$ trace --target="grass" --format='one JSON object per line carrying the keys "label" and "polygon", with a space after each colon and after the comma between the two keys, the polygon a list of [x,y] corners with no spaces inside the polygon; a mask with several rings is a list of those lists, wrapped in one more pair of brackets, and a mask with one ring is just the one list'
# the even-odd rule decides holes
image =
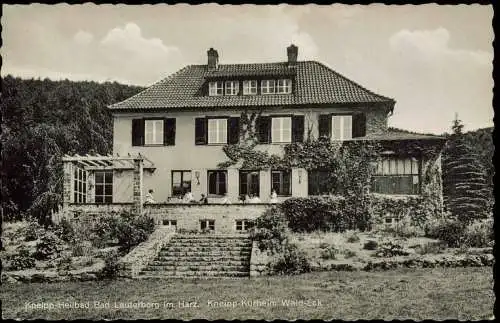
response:
{"label": "grass", "polygon": [[[228,280],[124,280],[89,282],[75,282],[44,284],[1,284],[2,313],[3,319],[43,319],[48,320],[71,319],[206,319],[210,320],[217,319],[342,319],[346,320],[363,319],[438,319],[450,319],[469,320],[492,318],[494,301],[492,268],[480,268],[455,268],[399,270],[380,272],[331,272],[313,273],[296,276],[266,277],[254,279]],[[55,304],[60,302],[89,304],[89,308],[77,309],[73,308],[37,309],[25,306],[29,304],[42,302]],[[114,308],[114,302],[137,302],[158,303],[159,308]],[[302,300],[311,306],[297,305],[283,306],[282,300]],[[244,300],[261,300],[260,305],[249,306],[240,302]],[[107,308],[93,306],[95,301],[111,305]],[[197,307],[182,307],[190,302],[196,302]],[[214,306],[214,300],[229,306]]]}

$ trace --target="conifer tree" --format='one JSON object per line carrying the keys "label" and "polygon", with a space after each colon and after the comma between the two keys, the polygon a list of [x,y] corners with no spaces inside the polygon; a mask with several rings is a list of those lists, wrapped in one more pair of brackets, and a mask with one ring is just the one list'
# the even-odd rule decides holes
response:
{"label": "conifer tree", "polygon": [[452,127],[453,132],[450,136],[443,155],[443,183],[444,199],[445,205],[450,212],[461,221],[469,222],[475,219],[485,217],[488,211],[488,205],[487,201],[488,193],[487,188],[486,173],[478,155],[474,153],[472,149],[466,140],[462,131],[464,127],[461,120],[456,117]]}

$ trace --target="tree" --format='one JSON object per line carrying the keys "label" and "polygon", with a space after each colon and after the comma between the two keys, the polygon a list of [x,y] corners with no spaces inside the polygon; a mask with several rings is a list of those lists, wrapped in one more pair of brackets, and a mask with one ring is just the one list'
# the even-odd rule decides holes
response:
{"label": "tree", "polygon": [[443,155],[443,182],[444,200],[446,208],[456,217],[465,222],[469,222],[474,219],[484,217],[488,211],[488,190],[485,170],[480,158],[468,143],[462,131],[463,127],[462,121],[455,117],[452,128],[453,132],[450,136]]}

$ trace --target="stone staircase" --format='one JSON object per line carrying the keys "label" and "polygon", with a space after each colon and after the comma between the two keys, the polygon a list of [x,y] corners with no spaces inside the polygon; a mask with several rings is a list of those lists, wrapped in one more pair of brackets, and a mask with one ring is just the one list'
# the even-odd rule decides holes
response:
{"label": "stone staircase", "polygon": [[163,277],[168,278],[172,277],[177,278],[184,277],[201,278],[218,277],[222,278],[249,277],[250,269],[250,258],[252,247],[252,243],[248,236],[242,235],[217,235],[211,234],[176,235],[162,248],[156,258],[146,266],[139,276],[144,278]]}

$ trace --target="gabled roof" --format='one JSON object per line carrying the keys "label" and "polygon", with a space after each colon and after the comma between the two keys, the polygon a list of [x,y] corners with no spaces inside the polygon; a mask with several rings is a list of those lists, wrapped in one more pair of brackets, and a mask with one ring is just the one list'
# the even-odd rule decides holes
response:
{"label": "gabled roof", "polygon": [[405,140],[429,140],[446,141],[446,138],[442,136],[412,132],[400,129],[390,128],[388,130],[383,132],[379,133],[368,134],[367,136],[363,137],[355,138],[358,140],[369,140],[371,141],[376,140],[387,141],[394,140],[398,141]]}
{"label": "gabled roof", "polygon": [[[395,103],[393,99],[374,93],[334,71],[321,63],[314,61],[298,61],[295,67],[289,67],[286,62],[272,63],[238,64],[221,64],[216,71],[209,71],[206,65],[189,65],[128,99],[108,106],[112,110],[138,110],[190,108],[199,108],[216,109],[236,107],[255,107],[320,104],[348,104],[379,103],[386,104],[391,111]],[[265,77],[267,76],[279,77],[284,76],[290,76],[296,80],[296,86],[294,94],[251,95],[225,96],[207,96],[202,91],[203,85],[211,79],[216,78],[226,78]]]}

